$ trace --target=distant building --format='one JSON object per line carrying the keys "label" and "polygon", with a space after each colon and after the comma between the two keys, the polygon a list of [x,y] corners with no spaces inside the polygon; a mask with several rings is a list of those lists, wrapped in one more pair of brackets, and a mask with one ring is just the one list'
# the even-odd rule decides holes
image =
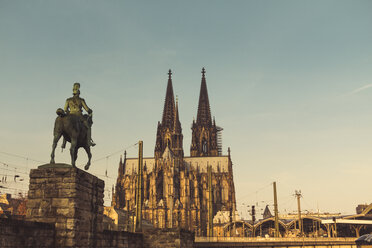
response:
{"label": "distant building", "polygon": [[21,195],[18,196],[20,197],[15,198],[10,194],[3,194],[1,195],[0,196],[0,217],[11,218],[22,219],[25,217],[26,213],[26,206],[27,198],[26,198]]}
{"label": "distant building", "polygon": [[369,204],[359,204],[356,208],[356,214],[361,214],[364,210],[368,208]]}
{"label": "distant building", "polygon": [[[203,68],[197,115],[197,119],[192,122],[192,140],[190,148],[190,157],[185,157],[183,149],[183,137],[181,125],[179,118],[178,103],[174,98],[171,73],[170,70],[163,112],[162,121],[158,122],[154,157],[144,158],[143,191],[143,218],[152,222],[154,226],[159,228],[180,227],[194,231],[199,236],[207,236],[208,206],[209,197],[207,179],[207,168],[211,165],[212,173],[212,206],[213,216],[221,211],[231,219],[235,213],[236,205],[231,156],[229,150],[228,155],[222,155],[222,147],[220,133],[222,128],[218,127],[211,115],[204,68]],[[118,176],[112,206],[133,212],[135,208],[135,199],[138,159],[124,157],[124,161],[120,160]]]}
{"label": "distant building", "polygon": [[121,209],[116,209],[113,207],[104,207],[104,228],[107,230],[117,230],[115,231],[122,230],[129,231],[130,229],[130,225],[129,216],[128,212]]}

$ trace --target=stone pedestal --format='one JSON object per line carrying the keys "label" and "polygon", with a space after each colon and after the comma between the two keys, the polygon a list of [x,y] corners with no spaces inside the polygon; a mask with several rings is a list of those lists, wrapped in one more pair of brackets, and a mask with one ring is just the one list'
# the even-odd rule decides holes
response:
{"label": "stone pedestal", "polygon": [[56,237],[56,247],[95,247],[100,240],[100,236],[103,231],[103,211],[104,181],[86,172],[68,165],[45,165],[30,171],[30,181],[27,206],[27,212],[26,219],[31,221],[55,223]]}

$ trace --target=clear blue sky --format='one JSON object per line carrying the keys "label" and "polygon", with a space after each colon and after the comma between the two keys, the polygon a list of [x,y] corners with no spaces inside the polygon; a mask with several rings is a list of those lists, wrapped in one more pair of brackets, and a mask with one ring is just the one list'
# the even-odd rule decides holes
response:
{"label": "clear blue sky", "polygon": [[[191,136],[190,124],[196,114],[202,67],[205,66],[211,109],[218,125],[224,128],[223,135],[224,154],[231,146],[235,182],[239,211],[246,215],[246,210],[241,204],[272,204],[271,182],[277,180],[279,196],[279,208],[282,212],[296,210],[294,190],[302,189],[304,210],[353,213],[358,203],[371,203],[370,195],[372,167],[372,48],[372,1],[275,1],[112,1],[10,1],[0,0],[0,101],[1,111],[0,134],[0,151],[48,162],[51,147],[55,110],[64,105],[65,99],[71,96],[73,82],[81,82],[81,95],[94,111],[93,137],[97,144],[93,149],[93,161],[143,140],[145,156],[153,156],[157,122],[161,119],[168,69],[172,68],[174,90],[179,99],[180,118],[183,129],[185,154],[189,155]],[[116,177],[120,152],[92,165],[90,172],[103,175],[108,167],[107,185],[110,189]],[[0,153],[0,161],[13,165],[9,170],[0,163],[0,174],[12,175],[27,168],[34,168],[41,163]],[[68,152],[61,154],[58,148],[56,159],[61,162],[69,162]],[[128,149],[128,156],[137,156],[136,147]],[[82,150],[78,161],[81,165],[87,160]],[[21,187],[19,183],[8,183],[9,187]],[[22,187],[27,189],[27,174],[26,181]]]}

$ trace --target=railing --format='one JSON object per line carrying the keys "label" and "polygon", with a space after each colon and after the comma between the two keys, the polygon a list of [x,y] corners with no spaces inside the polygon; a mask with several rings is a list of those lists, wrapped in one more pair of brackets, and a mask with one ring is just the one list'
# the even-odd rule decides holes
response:
{"label": "railing", "polygon": [[195,242],[201,242],[199,243],[206,242],[248,242],[246,243],[255,242],[306,242],[304,243],[312,242],[316,243],[319,242],[323,243],[324,242],[347,243],[351,243],[355,242],[356,238],[343,238],[339,237],[335,238],[320,237],[316,238],[312,237],[312,238],[305,237],[287,238],[276,238],[268,237],[270,238],[260,237],[254,237],[256,238],[250,237],[195,237]]}

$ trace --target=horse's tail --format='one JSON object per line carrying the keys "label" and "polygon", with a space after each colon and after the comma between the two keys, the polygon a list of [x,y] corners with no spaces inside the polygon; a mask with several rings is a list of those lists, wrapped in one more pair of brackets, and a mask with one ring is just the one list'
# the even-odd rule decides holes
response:
{"label": "horse's tail", "polygon": [[61,117],[67,116],[66,115],[66,114],[64,110],[60,108],[59,107],[56,111],[56,114]]}

